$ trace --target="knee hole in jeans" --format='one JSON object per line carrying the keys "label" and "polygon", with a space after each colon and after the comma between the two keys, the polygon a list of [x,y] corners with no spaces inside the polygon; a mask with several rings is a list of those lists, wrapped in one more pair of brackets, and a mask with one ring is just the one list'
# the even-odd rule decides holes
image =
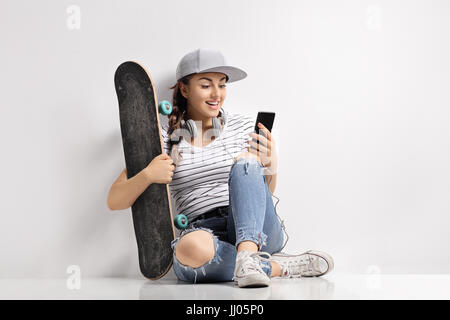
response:
{"label": "knee hole in jeans", "polygon": [[189,267],[196,268],[200,267],[205,264],[209,261],[212,260],[215,254],[213,235],[208,232],[204,230],[199,230],[190,232],[181,237],[176,246],[175,254],[178,261],[182,264]]}

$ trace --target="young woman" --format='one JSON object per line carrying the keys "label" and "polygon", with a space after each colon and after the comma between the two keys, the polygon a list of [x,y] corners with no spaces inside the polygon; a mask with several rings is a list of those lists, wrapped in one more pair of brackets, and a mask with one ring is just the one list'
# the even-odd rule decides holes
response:
{"label": "young woman", "polygon": [[189,225],[172,244],[175,273],[180,280],[193,283],[200,282],[236,281],[240,287],[269,286],[271,277],[321,276],[331,271],[334,264],[332,259],[327,253],[311,250],[299,255],[288,255],[280,252],[283,247],[284,238],[282,226],[275,212],[272,197],[276,185],[277,157],[274,138],[262,124],[259,133],[254,133],[254,120],[247,116],[226,112],[223,107],[226,96],[226,84],[246,78],[246,73],[241,69],[227,65],[224,57],[218,50],[198,49],[185,55],[178,64],[173,96],[173,108],[168,124],[162,126],[165,152],[156,157],[142,172],[127,180],[125,170],[112,186],[108,198],[108,205],[111,210],[129,208],[150,183],[168,183],[177,208],[175,214],[182,213],[188,217]]}

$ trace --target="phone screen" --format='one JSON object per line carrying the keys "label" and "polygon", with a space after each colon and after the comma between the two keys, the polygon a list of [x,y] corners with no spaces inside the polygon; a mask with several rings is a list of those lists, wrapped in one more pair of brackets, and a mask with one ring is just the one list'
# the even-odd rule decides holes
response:
{"label": "phone screen", "polygon": [[[260,133],[260,129],[258,126],[258,122],[260,122],[271,132],[273,125],[275,114],[274,112],[258,112],[254,130],[254,132],[264,135],[262,131]],[[259,140],[257,140],[258,145],[259,144]]]}

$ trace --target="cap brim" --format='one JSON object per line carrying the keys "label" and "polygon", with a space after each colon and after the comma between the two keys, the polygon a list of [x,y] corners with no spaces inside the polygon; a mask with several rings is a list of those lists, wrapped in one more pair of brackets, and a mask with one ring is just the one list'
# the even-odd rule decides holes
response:
{"label": "cap brim", "polygon": [[247,73],[244,71],[238,68],[230,66],[220,66],[216,67],[203,70],[197,73],[216,72],[223,73],[227,75],[229,79],[227,83],[235,82],[236,81],[241,80],[247,77]]}

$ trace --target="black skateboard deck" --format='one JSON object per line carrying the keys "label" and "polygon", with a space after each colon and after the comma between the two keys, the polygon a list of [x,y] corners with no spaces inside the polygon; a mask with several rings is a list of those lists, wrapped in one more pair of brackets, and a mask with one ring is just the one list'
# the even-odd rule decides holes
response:
{"label": "black skateboard deck", "polygon": [[[156,93],[151,77],[142,66],[135,62],[129,61],[121,64],[116,70],[114,80],[119,106],[121,132],[128,178],[132,178],[149,164],[154,158],[163,152],[163,145]],[[172,213],[169,188],[168,184],[162,184],[152,183],[137,199],[131,209],[138,250],[139,264],[141,272],[146,278],[153,280],[159,279],[167,273],[172,265],[172,250],[170,245],[175,236]]]}

